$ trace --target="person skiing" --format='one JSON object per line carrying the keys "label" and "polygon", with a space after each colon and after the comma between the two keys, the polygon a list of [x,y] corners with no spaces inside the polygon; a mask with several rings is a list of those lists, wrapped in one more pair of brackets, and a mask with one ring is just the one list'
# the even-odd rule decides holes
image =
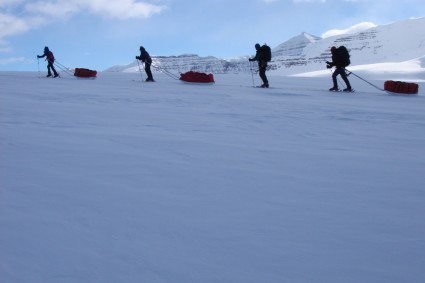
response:
{"label": "person skiing", "polygon": [[46,57],[46,60],[48,63],[47,67],[48,71],[47,77],[51,77],[52,75],[51,69],[52,70],[55,78],[59,76],[57,72],[54,67],[54,63],[55,59],[53,54],[49,49],[47,46],[44,49],[44,54],[42,55],[37,55],[37,58],[42,58]]}
{"label": "person skiing", "polygon": [[266,75],[267,64],[269,60],[267,57],[268,57],[266,48],[268,48],[269,47],[265,45],[261,46],[257,43],[255,44],[256,54],[254,58],[250,58],[249,61],[258,61],[259,71],[259,75],[263,82],[264,83],[260,86],[263,88],[267,88],[269,87],[269,83],[267,78]]}
{"label": "person skiing", "polygon": [[333,85],[334,86],[328,90],[333,91],[337,91],[339,90],[337,80],[337,76],[340,75],[346,85],[346,87],[343,91],[347,92],[351,92],[352,90],[350,83],[347,77],[345,68],[349,63],[349,56],[347,51],[347,53],[348,59],[343,57],[344,55],[340,52],[338,52],[338,49],[334,46],[332,46],[331,49],[332,58],[332,62],[326,61],[328,69],[333,67],[335,66],[336,68],[332,75]]}
{"label": "person skiing", "polygon": [[141,47],[140,45],[140,56],[136,56],[137,61],[138,60],[141,60],[145,65],[145,70],[147,77],[146,82],[154,82],[153,76],[152,75],[151,68],[152,60],[149,54],[142,45]]}

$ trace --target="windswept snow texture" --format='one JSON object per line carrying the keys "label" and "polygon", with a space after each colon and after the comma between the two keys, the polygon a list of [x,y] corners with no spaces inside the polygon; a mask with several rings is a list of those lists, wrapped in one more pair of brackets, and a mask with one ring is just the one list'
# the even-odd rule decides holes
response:
{"label": "windswept snow texture", "polygon": [[[216,75],[216,84],[210,85],[184,83],[156,74],[157,83],[142,83],[139,73],[100,73],[95,80],[76,79],[63,74],[61,79],[38,78],[38,73],[2,73],[0,80],[0,283],[147,282],[238,282],[242,283],[323,282],[425,282],[425,84],[420,82],[420,94],[415,96],[392,95],[378,90],[351,76],[355,93],[331,93],[326,91],[331,85],[331,77],[269,77],[271,89],[252,88],[251,75]],[[383,82],[367,76],[369,80],[383,88]]]}

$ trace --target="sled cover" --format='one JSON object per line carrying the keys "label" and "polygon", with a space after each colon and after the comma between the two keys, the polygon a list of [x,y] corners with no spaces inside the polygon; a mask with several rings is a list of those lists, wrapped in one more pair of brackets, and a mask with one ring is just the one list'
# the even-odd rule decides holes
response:
{"label": "sled cover", "polygon": [[387,91],[396,93],[413,94],[417,94],[419,89],[419,88],[418,84],[414,83],[404,82],[400,81],[396,81],[388,80],[390,81],[385,81],[384,85],[384,89]]}
{"label": "sled cover", "polygon": [[87,78],[91,78],[96,77],[97,73],[97,71],[96,70],[92,70],[84,68],[75,68],[74,75],[74,76],[78,77]]}
{"label": "sled cover", "polygon": [[203,83],[214,83],[214,78],[213,74],[209,74],[197,72],[190,71],[182,74],[181,73],[180,80],[188,82]]}

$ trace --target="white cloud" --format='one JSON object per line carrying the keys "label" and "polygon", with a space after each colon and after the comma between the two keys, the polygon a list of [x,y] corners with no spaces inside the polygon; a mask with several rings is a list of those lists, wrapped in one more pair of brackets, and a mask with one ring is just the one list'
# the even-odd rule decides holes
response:
{"label": "white cloud", "polygon": [[23,33],[35,27],[39,26],[45,22],[42,18],[38,17],[20,18],[10,14],[5,14],[0,12],[0,39],[1,39],[7,36]]}
{"label": "white cloud", "polygon": [[25,0],[0,0],[0,7],[9,6],[10,6],[17,4],[21,3]]}
{"label": "white cloud", "polygon": [[52,18],[61,18],[65,16],[76,13],[81,9],[76,5],[75,1],[66,1],[58,0],[60,1],[42,2],[32,2],[25,5],[24,9],[27,14],[38,15],[45,17]]}
{"label": "white cloud", "polygon": [[[108,0],[45,0],[41,1],[27,0],[0,0],[0,7],[2,7],[2,11],[0,11],[0,40],[8,36],[20,34],[39,27],[52,21],[75,15],[84,12],[90,12],[96,15],[110,18],[123,20],[128,19],[143,19],[159,13],[164,10],[166,6],[150,4],[145,1],[129,0],[118,0],[114,1]],[[16,14],[12,13],[13,10]]]}
{"label": "white cloud", "polygon": [[25,58],[23,57],[12,57],[10,58],[0,58],[0,65],[6,65],[18,62],[24,62],[25,60]]}
{"label": "white cloud", "polygon": [[294,3],[326,3],[326,0],[293,0]]}
{"label": "white cloud", "polygon": [[166,8],[165,6],[160,6],[147,3],[143,2],[136,2],[133,0],[122,0],[118,1],[100,0],[93,1],[79,0],[84,4],[81,6],[89,8],[92,11],[99,14],[108,16],[112,18],[122,19],[141,18],[147,18],[154,14],[158,14]]}
{"label": "white cloud", "polygon": [[44,15],[51,17],[59,17],[68,16],[82,12],[91,12],[98,15],[118,19],[147,18],[164,10],[167,7],[133,0],[121,0],[117,1],[103,0],[52,0],[50,1],[41,1],[31,2],[25,6],[25,10],[27,13]]}
{"label": "white cloud", "polygon": [[[327,0],[292,0],[292,2],[296,4],[299,3],[326,3]],[[280,1],[281,0],[260,0],[263,2],[268,3],[272,3]]]}
{"label": "white cloud", "polygon": [[357,24],[346,29],[334,29],[327,31],[320,36],[323,38],[325,38],[337,35],[348,34],[364,31],[364,30],[377,26],[373,23],[369,22],[363,22],[358,24]]}

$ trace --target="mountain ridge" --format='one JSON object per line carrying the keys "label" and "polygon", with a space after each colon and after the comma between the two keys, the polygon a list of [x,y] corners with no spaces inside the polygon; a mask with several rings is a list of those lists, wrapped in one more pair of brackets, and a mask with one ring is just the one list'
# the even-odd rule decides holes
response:
{"label": "mountain ridge", "polygon": [[[330,59],[330,47],[344,45],[350,50],[352,66],[380,63],[409,61],[425,55],[425,18],[405,20],[386,25],[375,26],[357,33],[337,35],[331,37],[323,38],[303,32],[272,48],[273,59],[269,64],[269,70],[272,74],[287,75],[319,70],[323,70],[325,61]],[[213,56],[201,57],[195,54],[184,54],[176,56],[152,56],[154,66],[164,68],[173,73],[183,73],[191,70],[201,72],[227,74],[232,73],[251,72],[252,68],[256,68],[256,64],[248,62],[249,56],[245,55],[238,58],[228,59],[217,58]],[[110,67],[104,71],[125,72],[136,72],[140,70],[136,60],[129,64]]]}

